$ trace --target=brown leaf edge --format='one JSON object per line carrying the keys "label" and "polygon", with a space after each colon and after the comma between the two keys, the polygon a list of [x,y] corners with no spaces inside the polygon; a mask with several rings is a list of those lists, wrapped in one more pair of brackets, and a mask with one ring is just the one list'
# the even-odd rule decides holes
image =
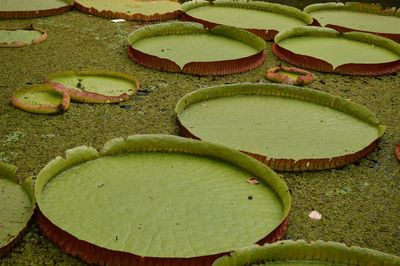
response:
{"label": "brown leaf edge", "polygon": [[[378,146],[380,137],[368,144],[364,149],[357,152],[340,156],[329,158],[307,159],[296,160],[290,159],[282,159],[270,158],[266,156],[245,151],[240,150],[241,152],[254,158],[268,166],[272,169],[278,171],[313,171],[330,169],[335,168],[340,168],[357,161],[364,157],[374,150]],[[179,135],[188,138],[199,140],[202,139],[192,133],[185,126],[184,127],[177,116],[176,120],[178,125]],[[258,85],[262,91],[262,86],[266,86],[277,87],[276,90],[281,90],[285,87],[280,88],[277,86],[284,86],[288,88],[290,87],[297,88],[293,86],[277,84],[265,84],[263,85]],[[175,113],[178,114],[178,108],[184,108],[181,102],[182,98],[180,99],[175,109]],[[382,135],[385,129],[385,126],[379,125],[380,134]],[[277,92],[277,96],[289,94],[288,92]],[[232,84],[227,86],[233,87],[242,85],[244,84]],[[329,106],[333,108],[333,99]],[[222,95],[221,92],[216,92],[216,94]],[[247,83],[247,85],[254,85],[256,84]],[[305,95],[300,99],[305,100]],[[186,99],[184,105],[187,105]],[[257,90],[256,86],[253,90]],[[274,93],[270,94],[274,96]],[[377,121],[373,122],[377,124]],[[202,90],[208,89],[206,88]]]}
{"label": "brown leaf edge", "polygon": [[65,71],[57,72],[50,74],[44,79],[44,83],[49,85],[55,90],[59,92],[68,94],[73,101],[88,103],[117,103],[122,102],[128,100],[131,96],[126,93],[116,96],[109,96],[93,92],[83,91],[76,88],[71,88],[67,87],[60,83],[52,82],[51,79],[58,76],[71,75],[99,75],[115,77],[125,79],[130,81],[135,84],[135,89],[133,93],[134,95],[140,87],[140,82],[133,77],[127,74],[120,72],[105,70],[83,70],[79,71]]}
{"label": "brown leaf edge", "polygon": [[35,18],[40,17],[51,16],[61,14],[70,10],[73,6],[74,5],[70,5],[66,4],[66,6],[64,6],[57,8],[44,10],[30,11],[0,11],[0,19],[18,19]]}
{"label": "brown leaf edge", "polygon": [[[43,85],[33,85],[29,87],[19,89],[18,88],[10,98],[10,102],[16,107],[27,112],[39,114],[51,114],[60,113],[64,112],[68,110],[70,106],[70,98],[68,94],[59,92],[53,89],[51,86],[45,84]],[[47,92],[52,92],[60,94],[62,97],[62,102],[57,105],[46,104],[40,105],[33,105],[25,102],[21,100],[17,97],[17,94],[24,93],[28,93],[32,90],[37,90]]]}
{"label": "brown leaf edge", "polygon": [[173,12],[169,12],[162,14],[157,13],[150,15],[146,15],[139,13],[133,14],[129,14],[120,12],[116,12],[108,10],[102,10],[100,11],[92,7],[87,7],[75,1],[74,6],[79,10],[86,13],[93,15],[110,19],[123,19],[133,21],[157,21],[170,20],[177,19],[181,13],[180,9]]}
{"label": "brown leaf edge", "polygon": [[[302,69],[291,67],[280,66],[276,66],[267,70],[266,74],[266,78],[271,81],[278,83],[293,85],[297,85],[301,86],[311,84],[314,80],[314,75],[310,72]],[[287,75],[280,73],[280,71],[283,71],[292,72],[300,75],[294,80]]]}
{"label": "brown leaf edge", "polygon": [[37,31],[41,33],[41,36],[38,38],[31,41],[31,43],[22,42],[20,41],[16,41],[9,43],[0,43],[0,47],[13,48],[11,47],[18,48],[26,46],[33,44],[37,44],[42,42],[46,40],[48,37],[48,35],[46,31],[42,29],[34,27],[32,24],[29,26],[28,26],[21,28],[0,28],[0,30],[12,30],[10,31],[17,30],[22,30]]}
{"label": "brown leaf edge", "polygon": [[[202,32],[210,34],[219,35],[229,38],[235,38],[235,33],[238,35],[237,40],[244,42],[250,45],[254,42],[256,44],[253,44],[259,52],[253,55],[237,59],[216,61],[212,62],[190,62],[184,65],[182,69],[176,63],[171,60],[144,53],[132,47],[131,43],[128,47],[128,56],[130,59],[138,64],[151,68],[163,71],[188,74],[201,76],[212,75],[222,75],[240,73],[245,72],[258,67],[264,62],[265,58],[264,50],[265,48],[265,42],[261,45],[259,41],[263,40],[253,34],[249,33],[244,30],[227,26],[216,26],[211,29],[203,28],[204,26],[198,23],[188,22],[173,22],[170,29],[166,29],[172,31],[175,29],[176,34],[184,34],[192,32],[197,33]],[[179,25],[181,25],[183,29],[180,33],[179,29]],[[165,25],[153,25],[152,27],[165,26]],[[144,33],[140,38],[146,37]],[[165,28],[169,27],[167,24]]]}
{"label": "brown leaf edge", "polygon": [[[347,75],[370,76],[385,75],[395,73],[400,71],[400,59],[392,62],[372,64],[344,64],[339,66],[334,69],[332,65],[326,61],[310,56],[297,54],[282,47],[277,43],[277,39],[279,40],[292,37],[291,35],[296,36],[301,35],[301,31],[306,35],[313,35],[311,27],[300,27],[282,33],[277,35],[275,39],[275,42],[272,47],[273,53],[279,58],[294,65],[304,68],[322,72],[342,74]],[[357,32],[341,33],[332,29],[316,27],[314,36],[321,34],[325,34],[330,37],[339,36],[349,39],[359,41],[364,39],[368,41],[369,43],[379,45],[383,43],[393,49],[396,44],[394,41],[378,36],[372,34]],[[396,47],[399,51],[400,49]]]}
{"label": "brown leaf edge", "polygon": [[[125,139],[121,138],[114,139],[106,143],[101,152],[103,156],[110,156],[130,152],[143,152],[147,151],[152,152],[162,151],[190,153],[209,156],[221,159],[233,164],[237,164],[257,175],[264,178],[269,174],[273,174],[277,179],[270,181],[273,188],[281,198],[284,208],[282,222],[271,232],[256,243],[260,245],[274,242],[282,238],[286,231],[288,226],[288,214],[290,209],[291,201],[290,194],[286,184],[276,173],[254,160],[252,160],[238,152],[220,145],[195,141],[175,136],[154,134],[156,135],[134,135],[130,136]],[[35,212],[35,219],[38,226],[45,236],[56,244],[65,253],[78,257],[89,264],[112,265],[141,265],[139,266],[158,265],[171,266],[178,265],[211,265],[215,259],[229,253],[227,252],[205,256],[184,258],[175,258],[145,257],[126,252],[117,251],[103,248],[77,238],[53,224],[40,210],[40,203]],[[95,149],[84,146],[80,146],[66,152],[66,159],[59,157],[49,163],[39,174],[36,181],[36,198],[39,198],[45,184],[55,175],[73,166],[98,157],[98,153]]]}
{"label": "brown leaf edge", "polygon": [[[32,214],[31,216],[19,233],[9,242],[5,245],[4,246],[0,246],[0,258],[4,256],[8,253],[21,241],[25,234],[28,230],[33,220],[34,212],[35,201],[33,193],[32,178],[26,178],[22,184],[22,187],[26,192],[29,196],[32,202]],[[6,176],[3,176],[6,178],[18,184],[15,174],[16,174],[17,169],[15,166],[4,163],[0,161],[0,170],[6,171]]]}
{"label": "brown leaf edge", "polygon": [[397,144],[395,150],[395,154],[397,159],[400,161],[400,144]]}
{"label": "brown leaf edge", "polygon": [[[298,14],[304,13],[303,16],[298,16],[298,19],[303,21],[305,24],[312,25],[313,21],[311,17],[308,17],[308,21],[304,16],[307,14],[296,8],[273,3],[263,2],[252,2],[244,3],[225,1],[217,1],[213,5],[223,7],[225,6],[230,7],[243,8],[253,10],[259,10],[268,12],[272,12],[274,11],[279,14],[283,14],[286,9],[286,13],[298,11]],[[211,5],[207,2],[188,2],[183,5],[183,10],[180,16],[180,20],[194,22],[202,24],[206,28],[210,29],[221,24],[209,21],[194,17],[186,13],[185,11],[198,7],[207,6]],[[244,30],[248,31],[267,41],[273,41],[274,37],[280,32],[274,29],[262,29],[244,28]]]}

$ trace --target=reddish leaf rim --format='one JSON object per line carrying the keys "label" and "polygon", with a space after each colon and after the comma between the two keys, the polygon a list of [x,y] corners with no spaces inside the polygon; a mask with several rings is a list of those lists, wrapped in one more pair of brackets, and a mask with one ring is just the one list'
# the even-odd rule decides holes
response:
{"label": "reddish leaf rim", "polygon": [[341,65],[335,68],[331,64],[326,61],[310,56],[303,55],[292,52],[280,46],[275,42],[272,47],[273,53],[279,58],[291,64],[304,68],[322,72],[342,74],[346,75],[363,76],[368,76],[385,75],[395,73],[400,71],[400,59],[392,62],[372,64],[354,64],[350,63]]}
{"label": "reddish leaf rim", "polygon": [[87,7],[75,1],[74,6],[79,10],[85,13],[101,17],[104,17],[109,19],[113,19],[117,18],[122,19],[136,21],[159,21],[177,19],[181,13],[180,9],[172,12],[168,12],[163,14],[156,13],[151,15],[145,15],[140,13],[132,14],[128,14],[120,12],[116,12],[108,10],[102,10],[100,11],[92,7]]}
{"label": "reddish leaf rim", "polygon": [[[314,80],[314,75],[310,72],[302,69],[291,67],[280,66],[276,66],[267,70],[266,74],[266,78],[273,82],[291,85],[297,85],[301,86],[311,84]],[[292,72],[300,75],[295,79],[295,80],[289,77],[288,75],[280,73],[280,71],[283,71]]]}
{"label": "reddish leaf rim", "polygon": [[41,36],[38,38],[31,41],[31,43],[22,42],[20,41],[16,41],[9,43],[0,43],[0,47],[9,47],[9,48],[13,47],[18,48],[26,46],[33,44],[37,44],[42,42],[46,40],[48,37],[48,35],[46,31],[42,29],[34,27],[35,26],[31,25],[26,27],[20,28],[0,28],[0,30],[11,30],[9,31],[18,30],[22,30],[37,31],[41,33]]}
{"label": "reddish leaf rim", "polygon": [[128,100],[131,96],[126,93],[116,96],[109,96],[93,92],[81,91],[75,88],[71,88],[67,87],[60,83],[52,82],[51,79],[58,76],[67,75],[99,75],[115,77],[128,80],[135,84],[135,89],[132,95],[134,95],[140,87],[140,82],[133,77],[127,74],[120,72],[105,70],[83,70],[79,71],[66,71],[56,72],[48,75],[44,80],[44,84],[49,84],[52,88],[60,93],[65,93],[69,95],[72,100],[80,102],[89,103],[117,103],[122,102]]}
{"label": "reddish leaf rim", "polygon": [[400,161],[400,144],[397,144],[396,148],[395,149],[395,154],[398,160]]}
{"label": "reddish leaf rim", "polygon": [[[60,113],[64,112],[68,110],[70,106],[70,96],[66,93],[61,93],[55,90],[49,85],[34,85],[26,88],[17,89],[11,97],[10,102],[16,107],[24,111],[37,114],[51,114]],[[34,105],[26,103],[20,100],[16,96],[17,93],[29,92],[31,90],[38,90],[58,93],[58,94],[62,95],[62,102],[58,105],[45,104],[43,105]]]}
{"label": "reddish leaf rim", "polygon": [[33,18],[49,16],[58,15],[68,11],[74,6],[66,4],[66,6],[50,9],[45,10],[29,11],[0,11],[0,18],[3,19],[20,19]]}
{"label": "reddish leaf rim", "polygon": [[[129,36],[138,37],[135,41],[150,36],[156,36],[160,35],[159,28],[164,27],[163,29],[166,33],[178,35],[192,33],[201,33],[219,35],[229,38],[236,39],[231,36],[240,35],[237,40],[245,43],[254,42],[256,46],[257,53],[249,56],[236,59],[216,61],[206,62],[190,62],[181,67],[171,60],[163,58],[153,55],[144,53],[132,47],[131,43],[128,46],[128,57],[138,64],[151,68],[163,71],[188,74],[203,76],[204,75],[222,75],[240,73],[253,69],[261,65],[265,59],[264,48],[265,50],[265,42],[260,38],[244,30],[228,26],[217,26],[211,29],[205,28],[202,24],[190,22],[173,22],[168,24],[161,24],[148,26],[146,33],[143,28],[134,32]],[[225,29],[229,34],[222,33]],[[151,35],[153,31],[154,29],[154,35]],[[242,39],[250,39],[245,41]]]}
{"label": "reddish leaf rim", "polygon": [[[36,208],[35,215],[35,220],[43,234],[60,248],[65,253],[77,257],[90,264],[109,265],[133,265],[142,266],[161,265],[165,266],[194,265],[210,265],[218,258],[229,253],[229,252],[214,254],[206,256],[186,258],[171,258],[145,257],[139,256],[131,253],[112,250],[100,247],[77,238],[56,226],[46,217],[41,212],[39,208]],[[287,230],[288,224],[288,220],[287,216],[278,227],[266,237],[257,242],[257,244],[262,245],[268,243],[272,243],[281,239]]]}
{"label": "reddish leaf rim", "polygon": [[[274,37],[280,32],[274,29],[263,29],[243,28],[243,29],[252,33],[262,38],[267,41],[273,41]],[[186,21],[194,22],[202,24],[206,28],[210,29],[216,26],[222,25],[223,24],[216,23],[202,19],[194,17],[186,13],[184,8],[180,17],[181,20]],[[225,2],[216,3],[215,5],[221,4],[219,6],[223,7],[225,6],[229,7],[242,8],[246,7],[250,10],[261,10],[260,7],[264,4],[261,2],[259,2],[254,5],[248,1],[246,5],[234,1],[230,2],[225,1]],[[276,7],[282,7],[282,6],[293,9],[298,9],[280,4],[267,3]],[[198,8],[206,5],[203,3],[199,3]],[[313,25],[314,19],[312,22],[307,24],[305,21],[305,25]],[[300,10],[297,10],[301,13],[308,15],[308,14]],[[197,7],[189,7],[188,10],[196,8]],[[283,12],[281,11],[276,13],[280,14]],[[271,11],[266,11],[267,12],[273,12]]]}

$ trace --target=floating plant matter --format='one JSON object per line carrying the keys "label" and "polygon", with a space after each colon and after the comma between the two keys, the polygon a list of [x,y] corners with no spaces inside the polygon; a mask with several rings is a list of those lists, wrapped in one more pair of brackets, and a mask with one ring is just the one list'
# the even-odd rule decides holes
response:
{"label": "floating plant matter", "polygon": [[400,70],[400,45],[394,41],[383,37],[367,33],[355,32],[341,33],[332,29],[317,27],[299,27],[288,31],[280,33],[276,36],[272,49],[275,55],[284,60],[295,65],[306,68],[324,72],[331,72],[352,75],[381,75],[394,73]]}
{"label": "floating plant matter", "polygon": [[[219,145],[167,135],[136,135],[124,139],[120,138],[112,140],[105,145],[100,154],[93,148],[81,146],[67,151],[65,159],[58,157],[46,165],[40,172],[36,180],[35,193],[38,205],[37,223],[46,236],[57,244],[63,251],[78,257],[91,264],[114,265],[209,265],[219,256],[240,247],[258,243],[273,242],[280,238],[286,230],[291,199],[286,184],[276,173],[256,160],[241,153]],[[250,177],[259,181],[259,185],[253,185],[246,182]]]}
{"label": "floating plant matter", "polygon": [[314,78],[313,74],[310,72],[298,68],[281,66],[277,66],[267,70],[266,75],[267,79],[274,82],[279,83],[281,83],[291,85],[307,85],[313,82]]}
{"label": "floating plant matter", "polygon": [[134,95],[140,86],[138,81],[130,75],[118,72],[103,70],[85,70],[83,71],[69,71],[59,72],[51,74],[46,78],[45,82],[51,85],[57,91],[69,94],[72,100],[89,103],[112,103],[121,102],[129,99],[130,96]]}
{"label": "floating plant matter", "polygon": [[209,28],[219,25],[227,25],[245,29],[267,40],[272,40],[279,31],[284,31],[296,27],[310,25],[313,21],[312,17],[296,8],[278,4],[257,1],[251,2],[243,2],[224,0],[219,0],[211,2],[205,1],[194,1],[186,2],[181,6],[184,13],[180,16],[184,20],[191,21],[200,23]]}
{"label": "floating plant matter", "polygon": [[154,21],[173,19],[177,18],[180,13],[180,5],[178,1],[168,0],[115,0],[111,1],[105,0],[75,0],[75,6],[83,12],[98,16],[109,18],[119,18],[127,20]]}
{"label": "floating plant matter", "polygon": [[21,47],[26,46],[32,44],[36,44],[45,41],[47,38],[47,32],[41,29],[33,27],[33,24],[28,27],[18,28],[0,28],[0,47]]}
{"label": "floating plant matter", "polygon": [[326,266],[377,265],[393,266],[400,265],[400,257],[369,249],[354,246],[350,248],[344,244],[335,242],[329,242],[319,241],[308,243],[302,240],[298,241],[292,241],[281,241],[273,244],[262,246],[254,246],[236,251],[215,261],[212,266],[234,266],[257,265],[273,265],[280,266],[299,265],[304,266],[308,265],[313,266]]}
{"label": "floating plant matter", "polygon": [[341,32],[358,31],[367,32],[377,34],[391,39],[400,42],[400,9],[392,8],[383,8],[377,4],[351,2],[343,3],[325,3],[313,4],[306,7],[304,11],[310,14],[316,20],[315,24],[329,27]]}
{"label": "floating plant matter", "polygon": [[395,154],[398,160],[400,161],[400,144],[397,144],[395,150]]}
{"label": "floating plant matter", "polygon": [[68,94],[56,91],[51,86],[47,85],[34,85],[29,87],[18,89],[15,91],[10,100],[13,105],[18,108],[28,112],[42,114],[51,114],[63,112],[68,110],[70,105],[70,98]]}
{"label": "floating plant matter", "polygon": [[164,71],[177,72],[199,75],[220,75],[243,72],[257,67],[262,64],[265,57],[263,52],[266,47],[264,40],[251,33],[244,30],[228,26],[217,26],[209,30],[203,27],[201,24],[188,22],[171,22],[147,26],[134,31],[128,38],[129,47],[128,54],[131,59],[139,64]]}
{"label": "floating plant matter", "polygon": [[224,145],[244,152],[263,162],[274,169],[284,171],[301,171],[318,170],[341,167],[365,156],[375,148],[385,128],[380,125],[374,114],[363,106],[351,102],[345,99],[319,91],[287,85],[275,84],[256,84],[244,83],[206,88],[192,92],[180,99],[175,110],[179,123],[181,136],[196,138]]}
{"label": "floating plant matter", "polygon": [[12,19],[23,18],[29,18],[47,16],[55,15],[63,13],[71,9],[72,7],[73,1],[65,0],[42,0],[38,1],[26,0],[0,0],[0,18]]}
{"label": "floating plant matter", "polygon": [[0,160],[0,200],[1,204],[0,213],[0,258],[12,249],[22,237],[25,232],[33,214],[35,206],[33,199],[32,181],[29,177],[21,184],[18,183],[15,175],[16,171],[16,167],[2,162]]}

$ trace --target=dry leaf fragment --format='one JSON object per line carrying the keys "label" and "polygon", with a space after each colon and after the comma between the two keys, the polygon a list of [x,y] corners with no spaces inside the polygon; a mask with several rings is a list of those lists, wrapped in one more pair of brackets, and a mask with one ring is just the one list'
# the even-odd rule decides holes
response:
{"label": "dry leaf fragment", "polygon": [[247,179],[247,181],[249,184],[253,184],[256,185],[260,183],[256,178],[252,177],[252,178]]}
{"label": "dry leaf fragment", "polygon": [[318,211],[314,210],[311,212],[310,212],[308,216],[313,220],[319,220],[323,217],[322,216]]}

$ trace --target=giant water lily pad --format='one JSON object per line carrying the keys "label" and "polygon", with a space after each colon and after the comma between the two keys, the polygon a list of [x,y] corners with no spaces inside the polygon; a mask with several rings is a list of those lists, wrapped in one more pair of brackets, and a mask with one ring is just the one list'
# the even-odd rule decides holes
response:
{"label": "giant water lily pad", "polygon": [[0,18],[14,19],[19,18],[27,18],[47,16],[60,14],[65,12],[72,8],[73,1],[67,0],[42,0],[38,1],[24,0],[0,0]]}
{"label": "giant water lily pad", "polygon": [[130,96],[134,95],[140,86],[138,80],[127,74],[118,72],[103,70],[83,70],[81,71],[69,71],[59,72],[51,74],[47,77],[45,82],[51,85],[53,88],[61,93],[66,93],[70,96],[72,100],[89,103],[112,103],[121,102],[129,99]]}
{"label": "giant water lily pad", "polygon": [[332,29],[317,27],[300,27],[278,34],[275,38],[275,42],[272,48],[275,55],[284,60],[295,65],[324,72],[331,72],[352,75],[380,75],[394,73],[400,70],[400,45],[394,41],[383,37],[371,34],[358,32],[339,33],[338,31]]}
{"label": "giant water lily pad", "polygon": [[340,167],[355,161],[366,155],[377,146],[378,140],[384,131],[384,127],[380,125],[374,114],[364,107],[339,97],[306,88],[301,89],[294,86],[275,84],[249,84],[245,83],[213,87],[197,90],[181,98],[177,104],[176,111],[180,125],[181,135],[225,145],[251,155],[276,170],[296,171],[319,170]]}
{"label": "giant water lily pad", "polygon": [[255,246],[239,250],[217,260],[213,264],[213,266],[235,266],[256,265],[293,266],[304,266],[308,265],[313,266],[333,266],[362,265],[378,265],[393,266],[400,265],[400,257],[369,249],[354,246],[350,247],[340,243],[318,241],[309,243],[302,241],[282,241],[269,245],[261,246]]}
{"label": "giant water lily pad", "polygon": [[172,19],[175,19],[180,13],[180,5],[178,1],[170,0],[115,0],[111,1],[105,0],[76,0],[75,5],[77,8],[87,13],[108,18],[120,18],[128,20],[153,21]]}
{"label": "giant water lily pad", "polygon": [[313,21],[312,17],[301,11],[293,7],[277,4],[265,2],[243,2],[224,0],[217,0],[212,3],[205,1],[193,1],[187,2],[182,5],[182,9],[184,12],[181,16],[183,20],[198,22],[209,28],[219,25],[227,25],[245,29],[267,40],[273,40],[274,36],[280,31],[288,30],[295,27],[309,25]]}
{"label": "giant water lily pad", "polygon": [[[274,241],[283,235],[287,225],[287,217],[290,206],[290,197],[287,186],[279,176],[270,169],[252,158],[223,146],[166,135],[140,135],[112,140],[106,144],[100,154],[94,148],[78,147],[66,152],[66,159],[58,157],[43,168],[37,177],[35,191],[39,209],[37,218],[37,222],[42,231],[63,250],[90,263],[108,265],[201,265],[210,265],[212,261],[223,253],[233,250],[241,246]],[[248,183],[249,178],[260,181],[258,185]]]}
{"label": "giant water lily pad", "polygon": [[68,110],[70,105],[70,98],[68,94],[54,90],[51,86],[47,85],[34,85],[29,87],[18,89],[13,94],[10,99],[11,103],[16,107],[25,111],[34,113],[43,114],[51,114],[63,112]]}
{"label": "giant water lily pad", "polygon": [[188,22],[171,22],[147,26],[139,29],[130,34],[128,38],[129,47],[128,54],[131,59],[138,63],[148,67],[166,71],[200,75],[219,75],[243,72],[252,69],[261,65],[265,57],[263,51],[266,47],[264,40],[244,30],[227,26],[217,26],[209,30],[203,27],[201,24]]}
{"label": "giant water lily pad", "polygon": [[377,4],[351,2],[346,3],[335,3],[313,4],[306,7],[304,11],[310,14],[313,18],[317,20],[317,24],[343,32],[353,31],[355,30],[365,32],[374,33],[394,40],[400,42],[400,9],[398,9],[396,13],[396,8],[390,8],[384,9]]}
{"label": "giant water lily pad", "polygon": [[26,46],[32,44],[36,44],[45,41],[47,38],[47,32],[41,29],[37,28],[31,26],[20,28],[6,28],[0,29],[0,47],[21,47]]}
{"label": "giant water lily pad", "polygon": [[32,217],[35,205],[33,200],[32,181],[29,177],[21,184],[18,183],[15,175],[16,167],[2,162],[0,162],[0,200],[1,204],[0,213],[0,257],[1,257],[11,250],[22,237],[27,229],[28,224]]}

